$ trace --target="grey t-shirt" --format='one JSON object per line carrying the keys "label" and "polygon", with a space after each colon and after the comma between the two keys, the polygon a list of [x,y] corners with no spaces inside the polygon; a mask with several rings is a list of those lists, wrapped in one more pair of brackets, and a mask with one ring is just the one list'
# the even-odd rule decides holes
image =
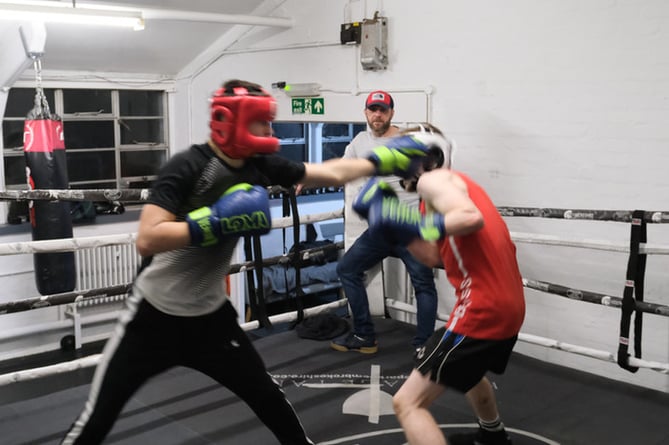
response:
{"label": "grey t-shirt", "polygon": [[[304,177],[305,165],[274,155],[256,156],[249,158],[243,167],[233,168],[218,158],[207,144],[200,144],[173,156],[162,168],[158,179],[152,187],[149,203],[159,206],[174,214],[178,221],[183,221],[190,211],[213,203],[231,186],[241,183],[265,186],[273,185],[292,186]],[[134,283],[133,293],[144,298],[161,312],[178,316],[198,316],[213,312],[228,300],[224,290],[224,279],[229,270],[233,251],[237,244],[238,237],[231,236],[212,246],[206,247],[191,246],[159,253],[146,260]]]}

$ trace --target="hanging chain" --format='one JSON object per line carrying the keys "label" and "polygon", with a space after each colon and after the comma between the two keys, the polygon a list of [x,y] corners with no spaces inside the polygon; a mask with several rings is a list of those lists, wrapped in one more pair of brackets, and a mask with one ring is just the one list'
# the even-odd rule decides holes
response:
{"label": "hanging chain", "polygon": [[35,73],[36,83],[36,92],[34,100],[34,107],[37,112],[38,110],[38,115],[44,117],[50,117],[51,114],[48,102],[43,90],[42,81],[42,72],[41,59],[38,57],[33,57],[33,64]]}

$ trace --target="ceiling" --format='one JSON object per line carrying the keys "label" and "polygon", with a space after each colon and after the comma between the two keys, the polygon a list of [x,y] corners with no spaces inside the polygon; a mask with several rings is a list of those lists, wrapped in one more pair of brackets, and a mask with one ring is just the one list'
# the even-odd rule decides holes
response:
{"label": "ceiling", "polygon": [[[57,24],[46,24],[47,35],[45,53],[42,59],[42,68],[46,70],[61,70],[155,74],[173,76],[178,73],[202,52],[239,24],[268,23],[281,29],[288,27],[289,19],[281,18],[281,14],[272,10],[283,1],[259,0],[133,0],[122,2],[77,1],[76,6],[95,3],[141,9],[145,19],[145,28],[142,32],[122,28]],[[16,32],[17,24],[0,19],[0,38],[7,32]],[[57,3],[71,4],[73,0],[50,0]],[[276,14],[275,18],[267,19],[272,13]]]}

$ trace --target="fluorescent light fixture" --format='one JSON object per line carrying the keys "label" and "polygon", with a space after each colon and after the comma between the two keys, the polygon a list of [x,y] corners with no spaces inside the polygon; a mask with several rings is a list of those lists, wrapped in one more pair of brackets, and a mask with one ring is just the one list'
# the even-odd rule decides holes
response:
{"label": "fluorescent light fixture", "polygon": [[94,25],[128,27],[138,30],[144,29],[144,21],[140,10],[136,10],[107,7],[100,5],[78,5],[51,1],[47,2],[41,1],[16,1],[0,0],[0,20],[29,21],[41,21],[47,23],[60,23]]}
{"label": "fluorescent light fixture", "polygon": [[319,96],[321,86],[317,83],[286,83],[283,89],[286,94],[291,97],[306,97]]}

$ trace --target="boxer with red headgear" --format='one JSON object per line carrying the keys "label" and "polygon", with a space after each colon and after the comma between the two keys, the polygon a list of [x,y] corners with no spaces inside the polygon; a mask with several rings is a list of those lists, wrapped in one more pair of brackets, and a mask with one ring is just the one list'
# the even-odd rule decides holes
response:
{"label": "boxer with red headgear", "polygon": [[357,177],[368,176],[380,170],[402,173],[410,167],[414,158],[424,157],[428,150],[424,144],[412,142],[408,148],[399,143],[386,148],[368,159],[334,159],[321,164],[298,163],[276,155],[280,144],[272,135],[271,123],[276,113],[276,101],[257,84],[240,80],[227,81],[211,98],[211,139],[174,154],[161,169],[158,179],[152,184],[150,197],[141,214],[136,247],[144,258],[143,265],[134,282],[127,309],[121,317],[113,338],[109,340],[97,370],[86,407],[69,431],[63,443],[99,444],[111,429],[122,408],[136,390],[151,377],[174,366],[187,366],[198,370],[224,385],[246,402],[282,444],[302,445],[311,444],[293,408],[270,374],[238,322],[237,314],[225,293],[223,283],[240,236],[263,234],[272,229],[267,186],[278,185],[288,188],[300,183],[309,186],[340,185]]}
{"label": "boxer with red headgear", "polygon": [[211,99],[211,140],[228,156],[234,159],[246,158],[258,154],[270,154],[279,151],[279,140],[271,136],[256,136],[249,131],[249,124],[258,121],[272,122],[276,114],[276,103],[274,98],[261,88],[255,88],[251,85],[239,85],[235,86],[224,87],[216,91]]}

